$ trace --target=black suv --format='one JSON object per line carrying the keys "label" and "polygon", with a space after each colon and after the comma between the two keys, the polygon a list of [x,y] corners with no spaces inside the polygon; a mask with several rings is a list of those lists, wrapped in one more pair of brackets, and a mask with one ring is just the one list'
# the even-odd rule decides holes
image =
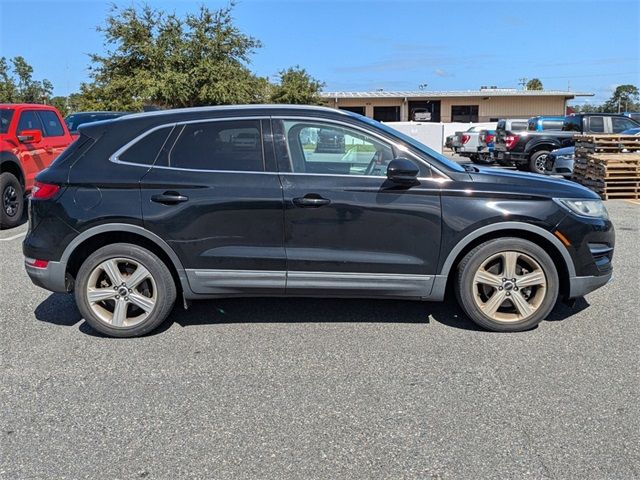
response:
{"label": "black suv", "polygon": [[[609,282],[615,233],[602,202],[594,192],[567,181],[512,172],[459,166],[413,139],[371,119],[349,112],[317,107],[273,106],[235,106],[186,109],[138,114],[80,127],[80,137],[46,170],[39,174],[30,202],[29,229],[23,245],[27,272],[35,284],[56,292],[74,292],[79,311],[96,330],[117,337],[146,334],[166,319],[178,295],[186,306],[190,300],[234,296],[300,296],[394,298],[441,301],[449,284],[454,287],[463,310],[478,324],[496,331],[517,331],[532,328],[548,315],[558,298],[579,297]],[[316,144],[328,130],[344,138],[344,151],[317,153]]]}

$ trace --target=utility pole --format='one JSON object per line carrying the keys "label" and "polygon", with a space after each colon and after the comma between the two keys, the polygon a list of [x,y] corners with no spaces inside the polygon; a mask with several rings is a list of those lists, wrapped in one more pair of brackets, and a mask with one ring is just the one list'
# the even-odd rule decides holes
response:
{"label": "utility pole", "polygon": [[526,88],[527,78],[522,77],[522,78],[517,79],[519,80],[519,85],[521,85],[523,90],[527,89]]}

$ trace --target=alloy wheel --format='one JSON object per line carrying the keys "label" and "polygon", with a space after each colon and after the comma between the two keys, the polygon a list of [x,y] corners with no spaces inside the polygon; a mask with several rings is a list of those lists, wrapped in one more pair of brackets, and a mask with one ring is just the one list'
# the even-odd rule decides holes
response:
{"label": "alloy wheel", "polygon": [[16,189],[12,185],[8,185],[5,189],[3,193],[3,205],[5,213],[10,217],[15,216],[18,210],[18,195]]}
{"label": "alloy wheel", "polygon": [[93,269],[89,277],[86,290],[86,297],[91,310],[99,319],[113,327],[132,327],[144,321],[154,309],[157,301],[157,289],[155,280],[147,268],[137,261],[126,258],[112,258],[101,263]]}
{"label": "alloy wheel", "polygon": [[493,255],[483,262],[476,272],[473,279],[473,299],[479,309],[488,317],[497,322],[517,322],[524,321],[532,316],[543,302],[547,289],[547,281],[546,276],[539,263],[530,256],[516,251],[505,251]]}
{"label": "alloy wheel", "polygon": [[548,156],[548,155],[544,154],[536,158],[535,163],[535,167],[536,171],[540,173],[544,173],[546,170],[546,160]]}

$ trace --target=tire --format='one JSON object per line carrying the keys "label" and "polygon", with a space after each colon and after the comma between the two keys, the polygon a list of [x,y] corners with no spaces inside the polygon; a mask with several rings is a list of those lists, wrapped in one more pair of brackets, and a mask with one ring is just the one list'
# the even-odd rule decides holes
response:
{"label": "tire", "polygon": [[531,155],[529,162],[529,170],[534,173],[545,174],[546,168],[546,157],[550,152],[544,150],[540,150]]}
{"label": "tire", "polygon": [[[473,322],[489,330],[500,332],[514,332],[528,330],[538,325],[552,310],[557,300],[559,289],[559,280],[557,271],[552,259],[540,246],[523,239],[513,237],[491,240],[472,249],[459,264],[455,283],[456,293],[460,306]],[[516,266],[509,271],[504,271],[510,264]]]}
{"label": "tire", "polygon": [[112,337],[134,337],[146,334],[158,327],[168,316],[174,304],[177,295],[175,282],[166,264],[152,252],[133,244],[117,243],[100,248],[88,257],[80,267],[75,284],[75,299],[80,312],[89,325],[95,330]]}
{"label": "tire", "polygon": [[1,204],[0,215],[0,228],[4,229],[16,227],[21,222],[24,209],[24,190],[20,182],[12,173],[6,172],[0,174],[0,200]]}

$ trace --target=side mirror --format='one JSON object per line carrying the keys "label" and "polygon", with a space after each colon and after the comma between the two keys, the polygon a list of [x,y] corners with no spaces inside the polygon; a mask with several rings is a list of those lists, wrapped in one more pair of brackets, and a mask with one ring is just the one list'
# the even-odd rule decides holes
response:
{"label": "side mirror", "polygon": [[419,173],[419,168],[410,160],[402,157],[393,159],[389,164],[387,168],[387,178],[395,183],[404,184],[414,184]]}
{"label": "side mirror", "polygon": [[18,133],[17,138],[22,143],[39,143],[42,139],[42,132],[36,128],[31,130],[24,130]]}

